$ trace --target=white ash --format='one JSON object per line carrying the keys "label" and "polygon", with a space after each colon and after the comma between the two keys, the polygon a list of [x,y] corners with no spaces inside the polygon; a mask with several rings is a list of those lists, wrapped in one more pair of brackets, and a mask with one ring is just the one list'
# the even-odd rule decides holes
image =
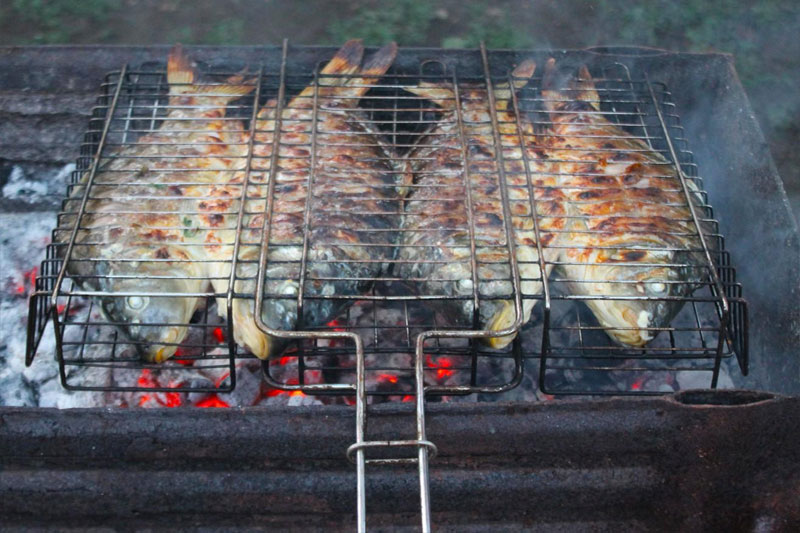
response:
{"label": "white ash", "polygon": [[98,406],[104,404],[102,397],[95,393],[65,391],[59,381],[57,364],[54,359],[55,345],[52,325],[45,330],[32,367],[25,367],[25,355],[28,303],[27,299],[33,288],[30,273],[38,267],[50,238],[50,234],[55,221],[55,213],[47,212],[0,214],[0,226],[4,228],[0,240],[0,270],[3,274],[0,304],[0,405],[54,407],[64,408]]}
{"label": "white ash", "polygon": [[27,170],[18,165],[13,166],[2,189],[2,196],[7,199],[21,201],[27,203],[36,203],[63,195],[69,176],[76,168],[75,164],[70,163],[54,171],[50,169],[44,172],[39,172],[32,170]]}

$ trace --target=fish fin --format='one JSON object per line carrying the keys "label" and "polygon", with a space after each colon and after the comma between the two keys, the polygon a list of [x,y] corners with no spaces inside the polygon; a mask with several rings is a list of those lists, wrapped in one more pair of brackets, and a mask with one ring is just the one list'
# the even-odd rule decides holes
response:
{"label": "fish fin", "polygon": [[[587,110],[599,110],[599,97],[592,78],[585,64],[581,67],[577,76],[571,75],[565,79],[558,69],[554,58],[550,58],[546,64],[542,84],[542,96],[544,100],[544,107],[549,111],[561,109],[569,102],[581,102]],[[574,107],[573,111],[580,111],[579,107]]]}
{"label": "fish fin", "polygon": [[586,65],[582,65],[579,70],[578,77],[572,79],[571,88],[577,90],[575,99],[589,103],[594,109],[599,110],[599,105],[600,99],[592,77]]}
{"label": "fish fin", "polygon": [[167,64],[167,80],[171,87],[171,92],[180,90],[182,85],[191,85],[195,80],[196,76],[196,72],[189,59],[184,52],[181,44],[176,44],[170,51]]}
{"label": "fish fin", "polygon": [[[337,52],[334,56],[319,72],[318,83],[319,87],[317,91],[318,95],[330,94],[337,87],[347,83],[347,76],[358,73],[364,50],[361,39],[353,39],[346,42]],[[294,97],[293,101],[298,102],[312,98],[315,92],[315,84],[310,84]],[[325,75],[336,75],[336,77],[322,77]],[[311,107],[308,103],[302,107]],[[294,107],[291,103],[288,107]]]}
{"label": "fish fin", "polygon": [[378,82],[390,67],[396,58],[397,52],[397,45],[394,41],[389,44],[384,46],[368,58],[366,62],[360,70],[360,76],[348,79],[346,81],[343,88],[334,91],[335,96],[340,97],[350,97],[356,101],[362,97],[370,88],[369,86]]}
{"label": "fish fin", "polygon": [[226,103],[239,97],[249,94],[255,89],[256,78],[246,79],[244,75],[235,75],[228,78],[224,84],[208,84],[196,85],[198,74],[187,55],[183,52],[182,45],[178,44],[172,48],[168,57],[167,68],[167,80],[170,86],[170,95],[174,96],[181,95],[195,95],[207,93],[217,96]]}
{"label": "fish fin", "polygon": [[[537,65],[534,61],[529,59],[524,61],[511,72],[513,87],[515,91],[523,88],[529,82],[535,71]],[[510,85],[508,81],[494,86],[494,92],[497,106],[499,111],[504,111],[508,109],[511,99],[511,93],[509,89]]]}
{"label": "fish fin", "polygon": [[422,81],[419,85],[414,87],[410,86],[402,88],[406,91],[429,100],[439,107],[446,109],[454,109],[456,104],[454,91],[451,84],[443,83],[437,83]]}

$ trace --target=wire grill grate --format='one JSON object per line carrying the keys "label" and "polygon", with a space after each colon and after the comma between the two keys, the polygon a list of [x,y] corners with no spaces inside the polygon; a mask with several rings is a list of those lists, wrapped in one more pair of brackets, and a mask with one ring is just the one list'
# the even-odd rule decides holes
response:
{"label": "wire grill grate", "polygon": [[[682,311],[649,345],[634,350],[612,342],[581,301],[612,298],[611,294],[577,296],[566,287],[574,281],[557,269],[543,277],[536,261],[519,257],[517,220],[537,211],[537,192],[524,151],[517,150],[523,122],[540,132],[553,125],[545,112],[540,73],[511,97],[511,114],[504,113],[489,88],[512,82],[507,56],[492,52],[498,64],[469,68],[433,60],[394,70],[375,83],[347,117],[352,130],[343,137],[324,130],[328,117],[351,105],[349,98],[320,98],[336,77],[320,76],[321,65],[298,65],[285,48],[279,69],[261,69],[252,94],[225,105],[224,128],[242,139],[228,144],[233,165],[222,173],[241,177],[225,184],[234,200],[222,214],[227,243],[236,250],[235,259],[212,274],[199,274],[200,288],[194,296],[203,301],[187,324],[189,333],[176,356],[162,364],[143,362],[132,342],[98,311],[96,294],[65,279],[64,251],[74,243],[74,222],[92,214],[91,202],[79,205],[87,177],[96,170],[86,198],[111,185],[103,181],[117,158],[132,159],[119,151],[160,130],[174,111],[163,68],[122,69],[107,76],[98,99],[31,304],[28,356],[31,360],[49,319],[55,318],[58,358],[64,387],[85,390],[154,390],[136,383],[143,368],[170,376],[183,390],[224,391],[235,387],[235,361],[251,355],[236,345],[233,318],[218,318],[220,309],[240,301],[263,306],[287,301],[299,307],[297,329],[307,332],[280,358],[264,363],[265,380],[274,387],[311,393],[354,394],[357,374],[354,335],[362,342],[368,395],[414,394],[415,352],[423,350],[428,395],[502,391],[519,384],[524,364],[538,365],[540,390],[557,394],[656,394],[674,372],[689,371],[707,373],[709,386],[716,386],[722,360],[736,353],[742,372],[747,372],[747,310],[668,88],[618,64],[591,65],[600,100],[599,113],[664,157],[665,179],[676,179],[676,191],[684,184],[696,200],[696,231],[702,226],[709,262],[689,267],[704,270],[704,281],[685,300]],[[394,251],[408,246],[406,227],[345,227],[360,239],[347,252],[351,266],[344,269],[342,255],[329,259],[315,254],[314,249],[334,246],[336,235],[312,233],[326,207],[315,189],[327,180],[347,179],[347,170],[318,170],[320,162],[331,164],[330,152],[350,143],[361,145],[359,174],[380,173],[388,178],[381,186],[369,181],[359,202],[343,206],[363,215],[401,218],[402,204],[379,197],[410,173],[395,161],[426,158],[425,143],[439,143],[450,135],[462,165],[452,172],[462,183],[467,225],[444,228],[448,233],[469,232],[472,246],[462,256],[473,279],[471,294],[455,296],[448,286],[463,279],[443,279],[434,291],[428,280],[400,275],[404,255]],[[478,338],[480,308],[499,298],[482,293],[483,271],[494,267],[495,282],[504,283],[502,298],[515,303],[517,311],[529,301],[537,301],[531,319],[514,342],[501,350],[489,349]],[[197,155],[181,155],[181,143],[163,143],[172,163],[161,171],[172,174],[175,188],[197,186]],[[404,90],[423,81],[455,85],[456,112],[448,115],[427,99]],[[477,198],[474,182],[487,179],[496,187],[488,212],[467,204]],[[328,322],[303,321],[304,312],[325,302],[341,309]],[[550,259],[546,251],[569,247],[558,243],[544,245],[537,239],[538,256],[546,267],[563,265],[563,259]],[[305,230],[282,241],[275,233],[282,215]],[[487,212],[500,219],[498,232],[486,237],[476,220]],[[295,214],[280,200],[290,182],[298,195]],[[651,385],[630,389],[621,374],[650,378]],[[446,300],[468,309],[464,314],[433,311]],[[209,83],[221,83],[235,72],[219,70],[204,73]],[[472,149],[479,134],[494,151],[487,158]],[[404,182],[413,198],[421,193],[420,173],[411,172],[414,182]],[[195,128],[197,119],[187,118],[171,123],[172,131]],[[483,94],[481,113],[470,114],[461,109]],[[141,163],[156,173],[156,156],[144,155]],[[220,379],[194,380],[198,367]],[[369,242],[366,235],[391,234],[390,240]],[[434,206],[448,200],[433,192],[428,201]],[[307,112],[290,114],[299,101],[307,104]],[[276,274],[270,267],[283,261],[289,269]],[[91,368],[113,369],[111,383],[107,373],[92,374]],[[540,292],[525,291],[531,281],[544,286]],[[282,292],[287,281],[297,282],[298,290]],[[488,263],[477,249],[496,251]],[[256,120],[259,109],[272,110],[267,119]],[[191,203],[210,192],[201,186]],[[337,286],[334,295],[313,287]],[[298,100],[297,95],[309,86],[314,91]],[[298,183],[285,177],[297,168]],[[582,378],[563,380],[564,371]],[[199,213],[179,203],[189,216]]]}

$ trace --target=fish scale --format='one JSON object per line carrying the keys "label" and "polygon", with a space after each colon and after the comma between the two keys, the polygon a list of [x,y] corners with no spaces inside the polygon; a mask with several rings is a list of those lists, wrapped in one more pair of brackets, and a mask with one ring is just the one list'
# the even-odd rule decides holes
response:
{"label": "fish scale", "polygon": [[[84,289],[110,293],[99,298],[100,307],[109,320],[116,322],[127,337],[135,342],[141,354],[148,360],[160,362],[172,356],[188,332],[187,324],[205,299],[189,294],[203,292],[208,288],[207,243],[213,241],[223,219],[209,210],[216,186],[229,180],[231,173],[242,165],[241,122],[222,118],[229,102],[251,92],[254,87],[235,76],[222,85],[202,84],[196,81],[196,73],[178,45],[171,51],[168,62],[169,110],[157,130],[104,154],[95,177],[66,270]],[[65,211],[75,213],[79,207],[88,173],[66,202]],[[75,214],[63,217],[55,241],[67,244],[68,231],[75,223]],[[139,293],[143,296],[114,297],[114,293]],[[157,297],[158,293],[174,293],[178,296]]]}
{"label": "fish scale", "polygon": [[[559,82],[553,59],[547,63],[541,99],[553,125],[542,141],[550,159],[557,168],[552,171],[563,194],[563,205],[570,224],[561,241],[562,249],[558,259],[567,290],[572,294],[589,297],[585,301],[608,335],[621,344],[638,347],[653,339],[658,331],[649,328],[664,328],[681,309],[683,302],[668,298],[689,296],[708,276],[700,252],[702,247],[680,179],[671,163],[643,141],[635,138],[600,114],[599,97],[588,70],[583,66],[578,78],[573,77],[565,84]],[[652,298],[638,300],[624,299],[632,296]]]}
{"label": "fish scale", "polygon": [[[396,56],[396,45],[392,44],[380,49],[360,67],[364,48],[357,39],[345,44],[321,71],[318,86],[310,85],[283,107],[270,222],[262,236],[274,140],[276,103],[272,102],[261,109],[257,118],[247,201],[241,252],[238,260],[235,289],[237,294],[254,294],[261,244],[268,246],[265,275],[264,306],[260,311],[262,320],[271,329],[285,331],[322,325],[331,320],[352,298],[366,293],[393,257],[399,217],[402,186],[406,180],[397,169],[393,151],[379,140],[378,133],[369,126],[364,113],[356,108],[358,101],[375,81],[386,72]],[[252,299],[234,298],[233,307],[236,341],[263,359],[281,351],[286,343],[278,337],[266,334],[257,324]],[[218,262],[216,277],[223,278],[231,271],[228,263]],[[302,316],[298,316],[298,294],[301,289],[305,298]],[[301,271],[304,245],[308,247],[305,272]],[[316,119],[316,134],[312,136],[312,127]],[[339,296],[336,301],[322,297]]]}
{"label": "fish scale", "polygon": [[[479,302],[479,329],[499,331],[512,327],[516,319],[503,209],[501,187],[506,189],[511,217],[510,223],[521,279],[523,324],[529,320],[532,310],[542,291],[542,276],[539,259],[539,245],[548,264],[558,253],[550,247],[558,229],[564,225],[561,202],[552,201],[558,194],[541,150],[535,145],[532,127],[527,120],[520,121],[521,131],[517,129],[516,115],[512,110],[511,92],[507,84],[494,87],[505,181],[501,182],[487,90],[479,85],[459,84],[461,109],[457,109],[456,95],[451,84],[423,84],[406,90],[432,101],[443,110],[441,117],[406,158],[414,172],[414,187],[405,205],[399,275],[419,286],[420,292],[457,299],[442,305],[440,311],[449,315],[454,311],[461,322],[460,327],[471,325],[474,313],[470,229],[475,240]],[[525,85],[535,69],[535,63],[526,60],[513,71],[515,90]],[[512,341],[515,335],[486,338],[485,342],[495,348],[502,348]],[[538,244],[531,209],[532,203],[536,206],[542,243]],[[469,188],[473,215],[471,219],[465,198]],[[463,163],[462,150],[466,152],[467,169]],[[531,203],[531,189],[536,201]]]}

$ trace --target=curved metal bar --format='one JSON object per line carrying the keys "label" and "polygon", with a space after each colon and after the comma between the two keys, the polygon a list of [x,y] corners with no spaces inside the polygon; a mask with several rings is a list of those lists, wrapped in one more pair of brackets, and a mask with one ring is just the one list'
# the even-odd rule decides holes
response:
{"label": "curved metal bar", "polygon": [[464,202],[466,208],[470,255],[470,268],[472,276],[473,302],[473,329],[477,329],[479,325],[479,315],[480,309],[479,284],[477,258],[477,248],[475,240],[475,219],[472,202],[472,178],[470,173],[466,134],[464,128],[461,104],[461,99],[458,81],[454,72],[452,79],[455,102],[455,113],[459,134],[459,142],[461,149],[461,160],[463,168],[462,174],[466,192]]}
{"label": "curved metal bar", "polygon": [[726,333],[730,317],[730,306],[721,281],[718,274],[716,264],[711,256],[695,207],[693,198],[677,156],[677,154],[657,98],[646,72],[645,73],[645,81],[660,125],[676,172],[679,178],[691,215],[693,222],[698,233],[698,237],[703,248],[703,254],[714,286],[712,289],[718,299],[720,322],[717,351],[712,380],[711,388],[716,388],[718,380],[724,343],[726,338]]}
{"label": "curved metal bar", "polygon": [[[357,451],[362,449],[391,447],[395,448],[402,447],[424,447],[428,449],[430,454],[430,458],[434,458],[438,454],[438,450],[435,444],[429,441],[413,440],[387,440],[383,441],[367,441],[354,444],[348,447],[346,455],[349,461],[355,464],[356,461],[354,457]],[[368,463],[382,460],[367,460]],[[416,462],[416,458],[413,460]]]}
{"label": "curved metal bar", "polygon": [[128,65],[124,64],[120,71],[118,81],[106,115],[102,132],[93,160],[91,169],[85,183],[83,196],[78,210],[75,215],[75,221],[61,267],[56,280],[50,300],[50,305],[52,314],[57,357],[59,361],[59,373],[62,386],[67,387],[67,377],[63,357],[63,331],[59,322],[58,301],[61,289],[80,225],[80,221],[86,208],[90,190],[97,172],[100,158],[105,145],[110,126],[115,113],[126,74]]}

